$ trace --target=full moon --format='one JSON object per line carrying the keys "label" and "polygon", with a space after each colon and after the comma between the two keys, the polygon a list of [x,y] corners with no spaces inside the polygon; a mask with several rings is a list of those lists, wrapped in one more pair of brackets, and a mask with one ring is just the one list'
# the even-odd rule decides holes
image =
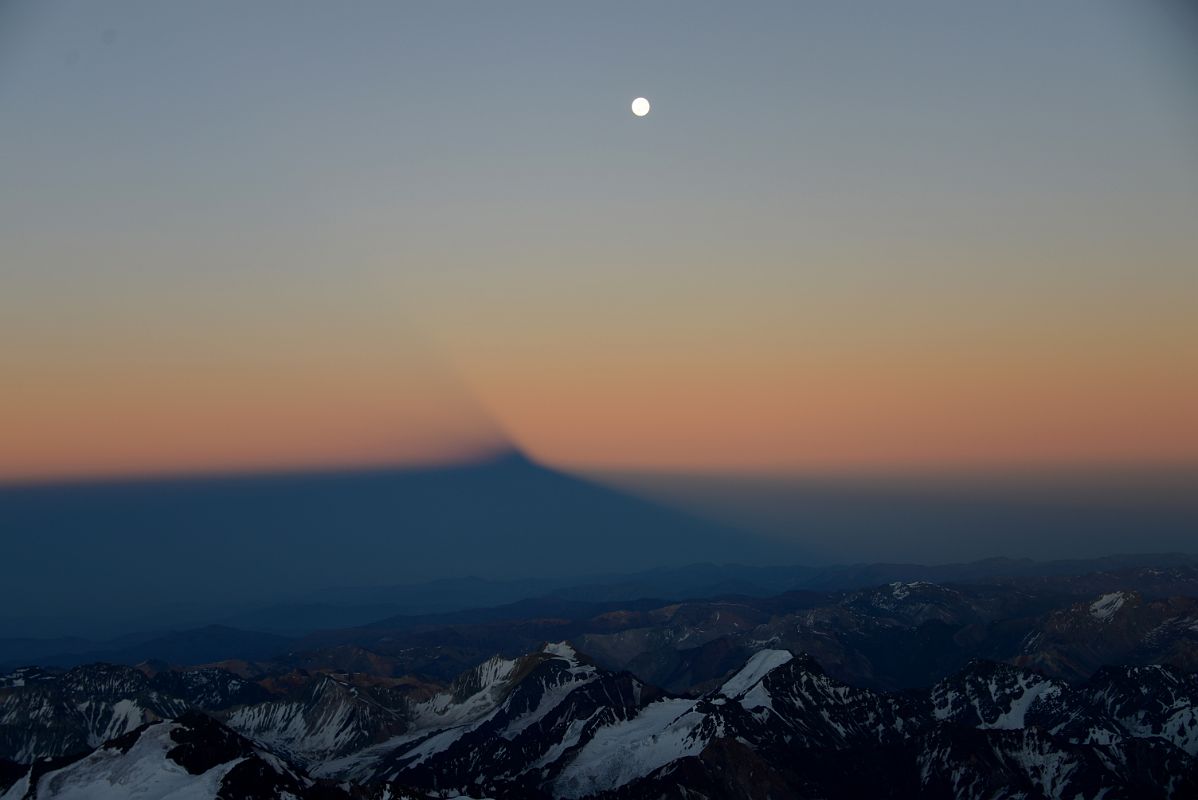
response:
{"label": "full moon", "polygon": [[642,117],[648,114],[651,107],[649,101],[643,97],[638,97],[632,101],[631,106],[632,113],[638,117]]}

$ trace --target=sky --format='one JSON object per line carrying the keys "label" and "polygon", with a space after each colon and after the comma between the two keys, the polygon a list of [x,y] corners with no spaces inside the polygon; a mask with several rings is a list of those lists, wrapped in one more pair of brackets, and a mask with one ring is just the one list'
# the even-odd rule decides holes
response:
{"label": "sky", "polygon": [[[1198,462],[1198,70],[1195,20],[1178,3],[1101,0],[982,2],[575,3],[9,2],[0,12],[0,481],[133,474],[442,462],[515,444],[543,462],[577,469],[845,473]],[[628,104],[643,94],[654,110],[636,119]]]}

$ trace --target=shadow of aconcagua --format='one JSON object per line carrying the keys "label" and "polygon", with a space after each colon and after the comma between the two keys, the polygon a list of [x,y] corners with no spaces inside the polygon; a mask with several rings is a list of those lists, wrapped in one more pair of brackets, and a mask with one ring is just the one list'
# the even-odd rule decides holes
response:
{"label": "shadow of aconcagua", "polygon": [[795,554],[774,552],[779,544],[539,465],[516,451],[478,462],[437,468],[84,483],[0,488],[0,526],[7,532],[6,557],[0,560],[0,616],[11,620],[58,620],[43,624],[37,635],[51,635],[54,627],[83,629],[69,621],[117,615],[134,627],[210,620],[214,611],[301,597],[325,587],[387,585],[471,574],[490,578],[575,577],[710,560],[752,563]]}

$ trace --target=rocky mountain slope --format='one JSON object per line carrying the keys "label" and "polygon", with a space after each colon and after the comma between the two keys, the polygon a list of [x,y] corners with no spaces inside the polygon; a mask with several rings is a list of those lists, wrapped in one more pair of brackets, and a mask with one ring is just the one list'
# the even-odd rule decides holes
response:
{"label": "rocky mountain slope", "polygon": [[[1160,798],[1193,796],[1198,790],[1198,678],[1168,666],[1106,667],[1083,683],[1067,683],[1015,665],[976,660],[924,691],[888,692],[848,685],[827,674],[811,656],[776,647],[761,647],[707,691],[689,697],[656,689],[627,672],[606,670],[564,641],[514,659],[491,658],[439,689],[419,683],[384,685],[349,676],[321,675],[269,699],[254,699],[233,673],[206,670],[197,676],[173,674],[171,686],[203,687],[185,696],[168,693],[163,680],[100,664],[56,676],[29,672],[5,677],[3,729],[11,762],[0,769],[0,798],[108,797],[137,786],[144,796],[213,797],[311,797],[680,798],[853,797],[1032,798]],[[67,699],[84,684],[97,691],[87,714]],[[78,753],[44,761],[74,747]],[[116,731],[104,745],[94,741]]]}

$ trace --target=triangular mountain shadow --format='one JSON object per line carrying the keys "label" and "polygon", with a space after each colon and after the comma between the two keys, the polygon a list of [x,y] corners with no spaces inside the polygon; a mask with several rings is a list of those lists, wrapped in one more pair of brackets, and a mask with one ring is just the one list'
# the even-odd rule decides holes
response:
{"label": "triangular mountain shadow", "polygon": [[[0,490],[0,511],[10,543],[0,565],[0,601],[15,612],[72,613],[85,604],[94,612],[173,602],[197,604],[264,602],[332,586],[392,585],[474,573],[488,578],[582,576],[702,561],[761,563],[776,555],[767,541],[536,463],[518,450],[506,450],[471,463],[432,467],[63,485]],[[46,584],[64,588],[32,605]]]}

